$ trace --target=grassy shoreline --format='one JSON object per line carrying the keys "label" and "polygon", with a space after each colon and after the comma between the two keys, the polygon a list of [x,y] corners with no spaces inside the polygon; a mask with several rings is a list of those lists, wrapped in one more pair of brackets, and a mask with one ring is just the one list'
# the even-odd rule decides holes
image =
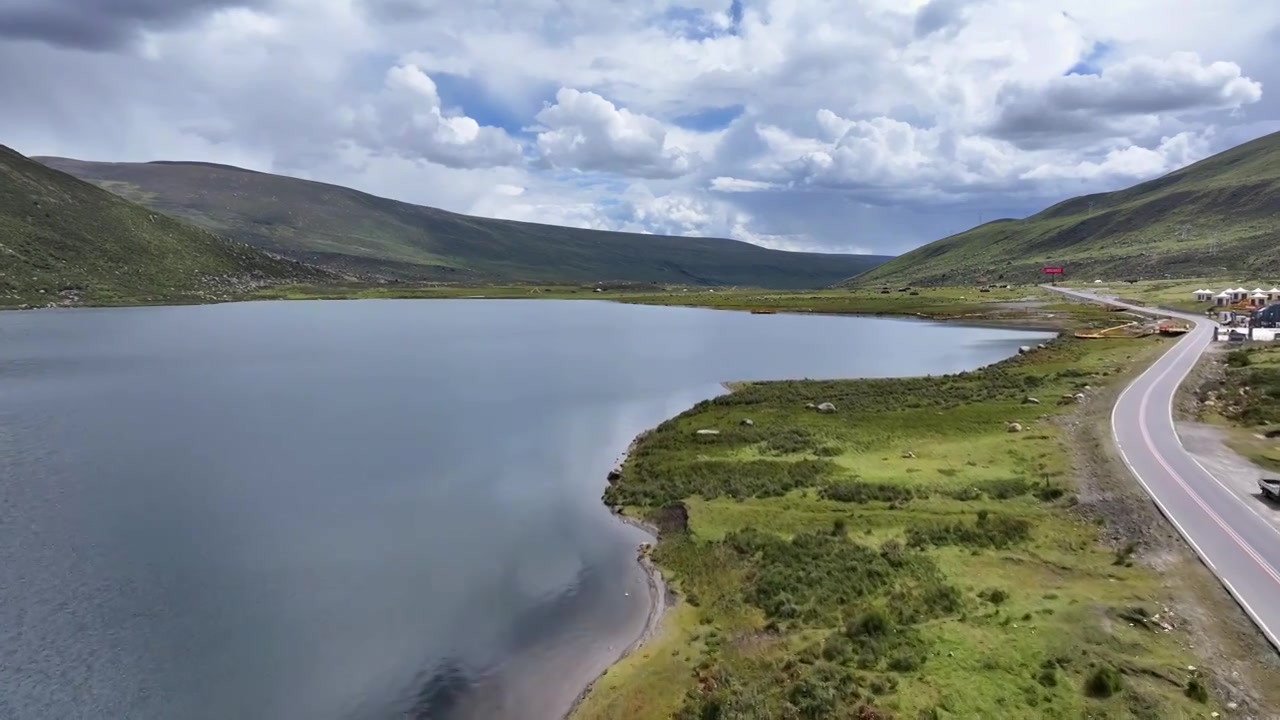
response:
{"label": "grassy shoreline", "polygon": [[[733,384],[733,393],[700,404],[639,437],[618,481],[606,491],[605,501],[621,513],[657,524],[663,533],[653,557],[680,598],[652,639],[597,680],[573,714],[573,718],[832,717],[1201,717],[1218,708],[1207,688],[1213,684],[1199,665],[1160,577],[1140,556],[1142,549],[1090,500],[1074,477],[1066,427],[1096,392],[1130,376],[1162,350],[1161,339],[1083,341],[1063,336],[1047,346],[977,371],[945,377]],[[1106,312],[1079,305],[1069,308],[1043,303],[1032,322],[1068,326],[1106,322]],[[807,403],[834,401],[837,413],[818,415]]]}

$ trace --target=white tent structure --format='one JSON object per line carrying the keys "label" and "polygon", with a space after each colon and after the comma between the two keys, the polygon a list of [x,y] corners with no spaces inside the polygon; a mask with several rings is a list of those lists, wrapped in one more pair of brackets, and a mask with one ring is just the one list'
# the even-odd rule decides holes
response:
{"label": "white tent structure", "polygon": [[1213,297],[1215,306],[1223,307],[1233,303],[1233,293],[1229,291],[1223,291]]}
{"label": "white tent structure", "polygon": [[1252,293],[1249,297],[1250,305],[1253,307],[1263,307],[1267,305],[1269,298],[1266,292],[1260,291]]}

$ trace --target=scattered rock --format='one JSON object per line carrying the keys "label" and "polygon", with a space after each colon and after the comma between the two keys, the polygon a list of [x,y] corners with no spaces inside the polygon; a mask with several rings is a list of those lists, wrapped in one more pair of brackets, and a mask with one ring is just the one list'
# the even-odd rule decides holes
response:
{"label": "scattered rock", "polygon": [[904,459],[916,459],[915,453],[911,451],[906,451],[900,456]]}
{"label": "scattered rock", "polygon": [[1077,403],[1082,402],[1086,399],[1085,393],[1078,393],[1073,396],[1073,398]]}
{"label": "scattered rock", "polygon": [[741,426],[746,427],[753,427],[754,423],[752,419],[748,418],[744,418],[740,423]]}
{"label": "scattered rock", "polygon": [[816,409],[816,406],[817,407],[815,403],[810,402],[805,404],[805,408],[811,410]]}
{"label": "scattered rock", "polygon": [[611,483],[615,483],[621,479],[622,475],[621,471],[617,468],[613,468],[607,475],[607,480]]}
{"label": "scattered rock", "polygon": [[1012,433],[1018,433],[1023,431],[1023,426],[1019,423],[1015,422],[1011,422],[1006,425],[1007,432]]}
{"label": "scattered rock", "polygon": [[816,409],[818,413],[829,414],[834,413],[838,410],[835,405],[829,402],[824,402],[817,405]]}
{"label": "scattered rock", "polygon": [[698,429],[695,434],[699,436],[718,436],[720,433],[720,431],[716,429]]}
{"label": "scattered rock", "polygon": [[1023,404],[1034,405],[1039,405],[1041,404],[1040,400],[1034,397],[1027,397],[1023,400]]}
{"label": "scattered rock", "polygon": [[1029,346],[1021,346],[1018,350],[1018,354],[1026,354],[1032,352],[1032,348]]}

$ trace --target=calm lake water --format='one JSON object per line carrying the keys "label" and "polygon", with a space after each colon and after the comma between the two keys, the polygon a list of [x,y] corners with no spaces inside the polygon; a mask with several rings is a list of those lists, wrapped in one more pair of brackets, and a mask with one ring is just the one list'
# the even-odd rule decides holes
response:
{"label": "calm lake water", "polygon": [[647,603],[644,578],[633,560],[640,533],[615,521],[599,501],[605,474],[635,434],[720,391],[721,380],[937,374],[989,364],[1046,334],[881,319],[747,314],[589,301],[441,301],[261,302],[211,306],[0,313],[0,718],[256,719],[535,718],[562,713],[584,683],[615,657],[643,626]]}

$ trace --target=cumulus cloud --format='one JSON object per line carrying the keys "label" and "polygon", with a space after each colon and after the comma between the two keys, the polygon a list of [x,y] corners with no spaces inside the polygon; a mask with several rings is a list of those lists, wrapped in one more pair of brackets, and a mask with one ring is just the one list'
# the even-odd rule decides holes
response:
{"label": "cumulus cloud", "polygon": [[1136,145],[1114,148],[1097,160],[1088,160],[1074,164],[1060,163],[1048,163],[1039,165],[1019,176],[1027,180],[1084,180],[1088,181],[1150,178],[1166,173],[1202,159],[1210,154],[1210,136],[1188,132],[1183,132],[1169,137],[1164,137],[1154,148],[1146,148]]}
{"label": "cumulus cloud", "polygon": [[[488,0],[451,4],[435,0],[0,0],[0,69],[0,141],[26,152],[112,160],[181,158],[230,162],[332,182],[457,211],[600,228],[731,236],[780,247],[900,251],[991,217],[1026,214],[1069,195],[1115,189],[1280,127],[1280,101],[1261,91],[1280,78],[1273,27],[1280,27],[1280,4],[1237,0],[1192,4],[1171,13],[1158,0],[1072,0],[1069,16],[1050,0],[854,0]],[[740,107],[734,118],[714,111]]]}
{"label": "cumulus cloud", "polygon": [[536,145],[541,158],[553,168],[616,172],[647,178],[676,178],[692,170],[695,159],[689,151],[677,145],[663,123],[651,117],[620,108],[596,93],[563,88],[556,93],[556,102],[544,108],[536,117],[542,128],[537,134]]}
{"label": "cumulus cloud", "polygon": [[210,12],[225,8],[262,7],[268,0],[130,0],[126,2],[113,2],[109,0],[6,0],[0,7],[0,37],[41,41],[51,44],[89,50],[106,50],[118,48],[138,39],[144,30],[161,30],[177,26]]}
{"label": "cumulus cloud", "polygon": [[752,180],[726,176],[718,176],[711,179],[710,184],[710,189],[720,192],[732,193],[741,192],[755,192],[779,188],[779,184],[757,180]]}
{"label": "cumulus cloud", "polygon": [[474,119],[465,115],[448,115],[443,110],[437,86],[431,78],[414,64],[392,66],[387,72],[382,92],[368,102],[344,109],[343,124],[355,140],[369,149],[385,153],[405,155],[455,168],[502,166],[518,163],[522,158],[521,146],[502,129],[482,126]]}
{"label": "cumulus cloud", "polygon": [[1261,83],[1246,77],[1237,63],[1221,61],[1205,64],[1195,52],[1180,52],[1163,59],[1142,56],[1129,59],[1107,68],[1099,74],[1072,74],[1050,78],[1038,85],[1012,84],[1002,88],[998,98],[998,116],[992,128],[997,135],[1011,137],[1044,134],[1072,134],[1113,127],[1117,117],[1232,109],[1256,102],[1263,96]]}

